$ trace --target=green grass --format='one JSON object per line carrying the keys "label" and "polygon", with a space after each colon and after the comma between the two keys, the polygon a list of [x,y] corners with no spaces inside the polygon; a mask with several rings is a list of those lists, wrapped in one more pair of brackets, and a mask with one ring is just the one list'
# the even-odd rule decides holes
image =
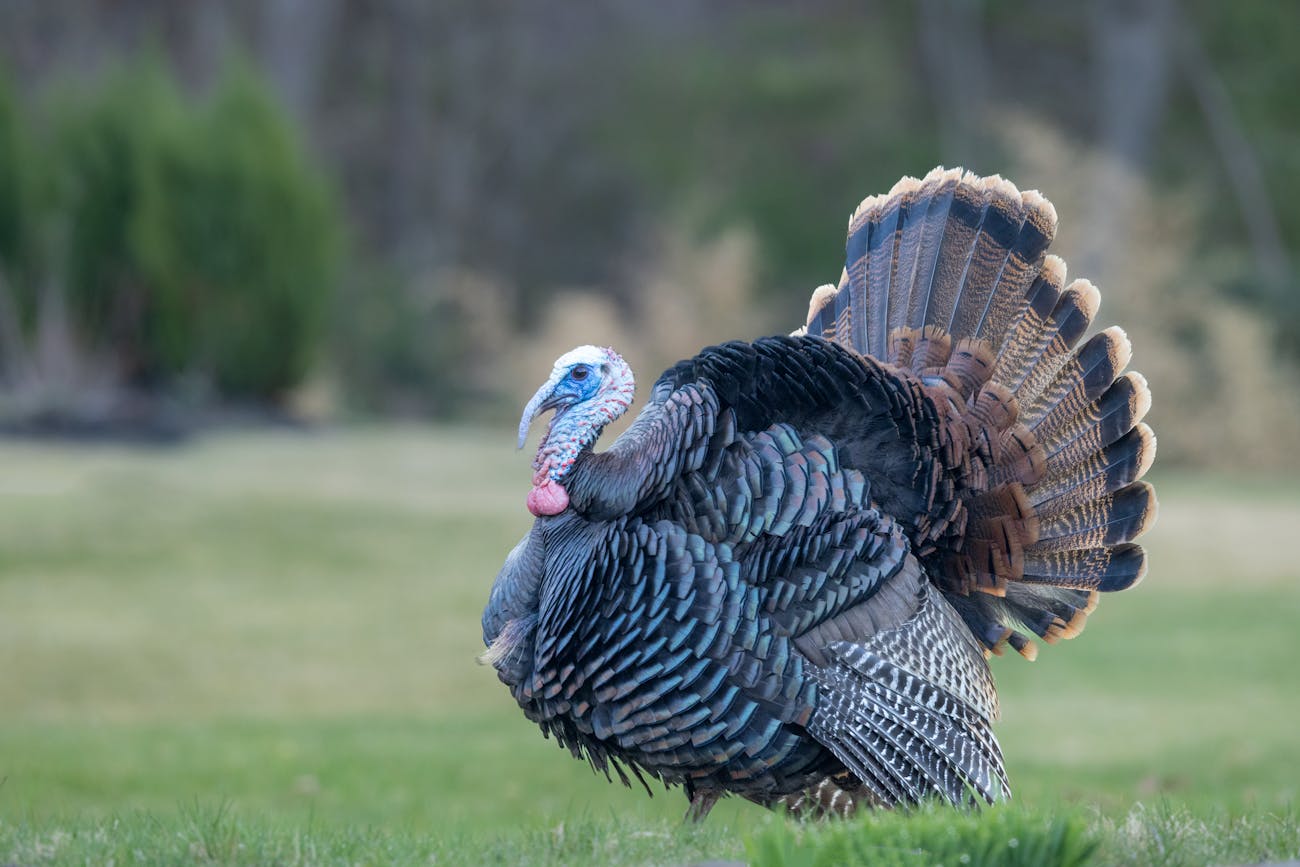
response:
{"label": "green grass", "polygon": [[944,810],[866,815],[842,822],[800,824],[775,815],[765,816],[739,834],[734,826],[714,821],[699,827],[664,820],[634,821],[595,819],[581,811],[552,826],[523,825],[500,828],[426,830],[354,823],[247,816],[224,804],[211,807],[187,804],[163,814],[131,811],[103,819],[0,822],[0,853],[10,864],[205,864],[354,865],[359,864],[598,865],[687,864],[722,858],[742,858],[753,867],[905,867],[949,864],[994,867],[1060,867],[1158,864],[1173,867],[1256,862],[1259,858],[1292,858],[1300,849],[1300,835],[1295,814],[1237,816],[1218,812],[1207,818],[1165,805],[1150,809],[1140,805],[1118,821],[1083,810],[1034,811],[1020,806],[997,807],[973,816]]}
{"label": "green grass", "polygon": [[[170,451],[0,443],[0,862],[354,863],[679,863],[713,857],[761,859],[758,841],[789,834],[800,852],[814,852],[820,834],[910,834],[917,817],[873,818],[858,826],[800,831],[746,803],[724,801],[702,829],[681,828],[682,794],[612,786],[538,735],[488,669],[478,666],[480,610],[501,559],[527,527],[528,456],[512,450],[512,433],[408,428],[301,435],[231,434]],[[1300,523],[1300,487],[1293,480],[1157,478],[1163,515],[1149,538],[1152,570],[1139,589],[1105,600],[1081,639],[1044,650],[1034,665],[1012,657],[994,662],[1003,695],[1002,741],[1018,802],[1007,814],[1046,826],[1048,816],[1077,817],[1103,862],[1232,860],[1300,855],[1294,831],[1300,762],[1300,564],[1291,552]]]}

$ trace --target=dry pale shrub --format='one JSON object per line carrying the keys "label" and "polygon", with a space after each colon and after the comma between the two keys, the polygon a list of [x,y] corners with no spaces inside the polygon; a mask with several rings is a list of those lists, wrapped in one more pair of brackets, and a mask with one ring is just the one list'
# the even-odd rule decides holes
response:
{"label": "dry pale shrub", "polygon": [[752,233],[735,227],[706,242],[694,242],[679,232],[666,232],[656,255],[633,270],[629,304],[620,304],[608,295],[576,290],[559,293],[548,304],[546,314],[537,331],[519,336],[497,374],[520,406],[547,376],[556,357],[576,345],[587,344],[611,346],[626,358],[638,378],[638,397],[643,400],[653,382],[668,365],[697,353],[702,347],[730,339],[751,339],[759,335],[788,331],[800,323],[773,323],[770,315],[753,300],[758,257]]}
{"label": "dry pale shrub", "polygon": [[0,274],[0,425],[37,430],[41,425],[62,424],[77,426],[96,426],[122,414],[127,398],[118,366],[109,353],[93,350],[77,334],[70,317],[63,287],[52,281],[42,287],[35,326],[28,335],[17,326],[18,316],[8,280]]}

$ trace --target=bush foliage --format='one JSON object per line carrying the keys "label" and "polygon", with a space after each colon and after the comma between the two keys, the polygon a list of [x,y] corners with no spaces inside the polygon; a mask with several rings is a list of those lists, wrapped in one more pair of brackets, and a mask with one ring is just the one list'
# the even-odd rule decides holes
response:
{"label": "bush foliage", "polygon": [[0,273],[0,278],[8,278],[11,283],[19,277],[19,288],[25,288],[26,281],[21,280],[29,264],[30,231],[23,216],[31,207],[31,181],[25,169],[32,159],[17,101],[7,79],[0,75],[0,262],[6,266]]}
{"label": "bush foliage", "polygon": [[[31,327],[41,291],[63,292],[76,336],[88,348],[113,359],[125,384],[166,390],[183,381],[197,381],[224,398],[274,402],[300,382],[319,353],[340,259],[340,222],[332,195],[263,83],[247,68],[233,65],[206,98],[193,101],[180,92],[159,62],[147,59],[109,74],[95,87],[48,101],[48,123],[38,126],[0,95],[0,248],[22,319]],[[27,148],[18,134],[24,127],[39,133]],[[8,170],[10,152],[26,158],[21,169]]]}

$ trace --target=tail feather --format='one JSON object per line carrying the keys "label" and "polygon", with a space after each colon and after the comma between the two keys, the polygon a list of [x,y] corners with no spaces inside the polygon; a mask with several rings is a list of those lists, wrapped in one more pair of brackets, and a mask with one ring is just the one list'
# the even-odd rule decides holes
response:
{"label": "tail feather", "polygon": [[1029,404],[1041,394],[1069,359],[1070,352],[1091,324],[1100,304],[1100,293],[1088,280],[1075,280],[1061,295],[1047,325],[1040,334],[1028,337],[1032,342],[1023,359],[1023,371],[1008,366],[1004,374],[1001,360],[999,360],[999,374],[1007,377],[1006,384],[1013,389],[1022,406]]}
{"label": "tail feather", "polygon": [[[824,311],[832,314],[832,319],[825,325],[825,333],[828,338],[845,345],[852,345],[854,329],[853,318],[853,308],[858,305],[859,309],[858,317],[862,315],[861,310],[865,303],[865,298],[859,298],[859,304],[855,306],[850,283],[850,291],[839,291],[831,298],[832,303],[827,305]],[[846,271],[841,280],[841,286],[845,286],[845,280],[848,276]]]}
{"label": "tail feather", "polygon": [[1021,192],[1005,180],[938,168],[921,180],[904,179],[887,195],[866,200],[850,221],[846,270],[838,289],[819,289],[810,308],[808,330],[890,363],[901,377],[915,377],[939,413],[943,456],[931,515],[917,525],[918,545],[927,569],[986,651],[999,652],[1006,643],[1032,659],[1035,645],[1016,626],[1049,641],[1075,636],[1096,603],[1096,593],[1122,589],[1136,583],[1145,572],[1145,552],[1131,541],[1149,527],[1157,508],[1152,488],[1140,480],[1152,463],[1156,438],[1142,421],[1151,401],[1145,380],[1137,373],[1123,373],[1132,351],[1120,328],[1105,329],[1079,346],[1099,310],[1100,294],[1087,279],[1066,284],[1066,263],[1046,251],[1056,232],[1056,211],[1037,191]]}
{"label": "tail feather", "polygon": [[1055,332],[1053,316],[1061,300],[1068,266],[1059,257],[1048,255],[1026,294],[1023,314],[1010,325],[1004,334],[996,365],[999,372],[999,381],[1013,392],[1020,387],[1033,362],[1044,350]]}
{"label": "tail feather", "polygon": [[981,185],[987,192],[987,203],[982,222],[969,255],[963,280],[946,328],[950,334],[975,336],[984,317],[1025,219],[1025,208],[1018,190],[998,175],[982,180]]}
{"label": "tail feather", "polygon": [[[826,324],[824,320],[824,311],[833,308],[835,296],[839,290],[835,284],[825,284],[815,289],[810,298],[807,325],[801,330],[805,333],[826,337],[828,339],[834,339],[832,335],[826,332]],[[796,334],[801,332],[796,330]]]}
{"label": "tail feather", "polygon": [[1020,420],[1033,430],[1040,440],[1051,441],[1060,427],[1073,419],[1106,390],[1126,366],[1131,358],[1132,349],[1127,337],[1119,327],[1111,327],[1090,338],[1061,368],[1053,379],[1031,406],[1022,409]]}
{"label": "tail feather", "polygon": [[887,287],[872,287],[867,278],[868,264],[871,253],[872,228],[878,222],[880,205],[886,197],[874,196],[863,201],[852,216],[846,246],[846,265],[837,302],[836,316],[837,330],[842,328],[841,317],[848,313],[848,338],[850,345],[859,346],[864,353],[869,351],[867,342],[867,317],[875,302],[887,294]]}
{"label": "tail feather", "polygon": [[1154,518],[1156,504],[1153,487],[1139,480],[1111,494],[1106,494],[1066,512],[1061,512],[1041,519],[1039,539],[1027,550],[1049,552],[1096,546],[1109,546],[1133,540],[1147,529]]}
{"label": "tail feather", "polygon": [[883,358],[887,351],[887,335],[892,288],[891,276],[897,266],[897,246],[900,240],[902,205],[915,182],[900,181],[880,211],[871,228],[870,253],[867,266],[867,281],[873,287],[863,342],[869,348],[867,353]]}
{"label": "tail feather", "polygon": [[[1085,437],[1081,436],[1058,448],[1046,457],[1044,479],[1039,483],[1045,485],[1064,474],[1070,467],[1087,462],[1095,455],[1101,453],[1103,449],[1093,450],[1092,441],[1104,439],[1096,434]],[[1142,450],[1143,459],[1140,472],[1144,474],[1154,459],[1156,440],[1149,428],[1140,422],[1130,429],[1144,431],[1138,435],[1144,442],[1133,447]]]}
{"label": "tail feather", "polygon": [[926,323],[927,307],[939,262],[939,253],[959,185],[963,181],[961,169],[944,170],[936,169],[927,176],[927,181],[934,180],[936,184],[929,207],[926,211],[925,222],[917,255],[917,267],[912,285],[907,288],[907,327],[919,333]]}
{"label": "tail feather", "polygon": [[989,201],[989,192],[981,180],[968,172],[955,189],[948,219],[937,251],[934,270],[923,313],[923,325],[934,326],[947,333],[959,297]]}
{"label": "tail feather", "polygon": [[[914,191],[904,196],[900,211],[900,231],[897,250],[895,272],[891,277],[891,286],[896,290],[891,293],[888,308],[886,339],[908,325],[912,290],[923,267],[921,260],[922,251],[927,250],[927,232],[934,233],[936,224],[940,230],[943,224],[935,218],[937,191],[943,181],[943,176],[932,174],[918,183]],[[893,342],[885,347],[885,359],[895,364],[911,362],[900,362]]]}
{"label": "tail feather", "polygon": [[1023,581],[1033,584],[1043,584],[1089,591],[1113,592],[1127,588],[1139,582],[1145,574],[1147,561],[1145,551],[1138,544],[1129,543],[1108,547],[1085,548],[1058,552],[1036,551],[1026,556]]}
{"label": "tail feather", "polygon": [[1027,588],[1014,584],[1009,590],[1005,602],[1008,612],[1020,623],[1048,642],[1053,643],[1062,639],[1074,637],[1081,632],[1087,617],[1096,607],[1099,596],[1098,591],[1060,588]]}
{"label": "tail feather", "polygon": [[893,285],[897,287],[897,296],[891,305],[886,361],[908,370],[917,356],[917,347],[927,329],[924,322],[928,288],[933,280],[939,250],[955,191],[961,176],[960,170],[943,171],[935,170],[923,181],[916,200],[910,208],[915,225],[909,225],[905,235],[906,247],[900,248],[900,263],[910,267],[910,272],[899,273]]}
{"label": "tail feather", "polygon": [[1047,456],[1050,462],[1054,456],[1067,451],[1074,456],[1069,462],[1078,462],[1083,456],[1110,445],[1142,421],[1150,407],[1151,399],[1145,378],[1137,372],[1129,372],[1115,380],[1094,405],[1081,412],[1055,430],[1052,439],[1052,450]]}
{"label": "tail feather", "polygon": [[1021,197],[1025,216],[1021,226],[1020,233],[1010,251],[982,317],[974,329],[975,337],[988,341],[999,349],[1012,323],[1029,307],[1029,288],[1038,275],[1044,261],[1044,255],[1055,235],[1057,220],[1056,211],[1048,201],[1035,191],[1026,191]]}
{"label": "tail feather", "polygon": [[1048,459],[1048,476],[1028,493],[1037,516],[1044,517],[1060,514],[1082,506],[1090,501],[1115,492],[1141,478],[1154,460],[1155,436],[1146,424],[1139,424],[1115,442],[1083,460],[1055,462],[1053,456]]}

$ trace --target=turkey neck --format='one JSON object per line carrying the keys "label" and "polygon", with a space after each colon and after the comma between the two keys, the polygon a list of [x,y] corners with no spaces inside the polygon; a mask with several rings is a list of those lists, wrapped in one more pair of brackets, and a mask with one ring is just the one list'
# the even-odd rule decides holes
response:
{"label": "turkey neck", "polygon": [[631,402],[631,385],[629,380],[626,385],[617,383],[588,404],[580,404],[560,412],[552,419],[536,453],[533,465],[535,471],[534,484],[541,484],[548,479],[561,484],[577,462],[590,453],[594,444],[608,424],[625,413]]}

